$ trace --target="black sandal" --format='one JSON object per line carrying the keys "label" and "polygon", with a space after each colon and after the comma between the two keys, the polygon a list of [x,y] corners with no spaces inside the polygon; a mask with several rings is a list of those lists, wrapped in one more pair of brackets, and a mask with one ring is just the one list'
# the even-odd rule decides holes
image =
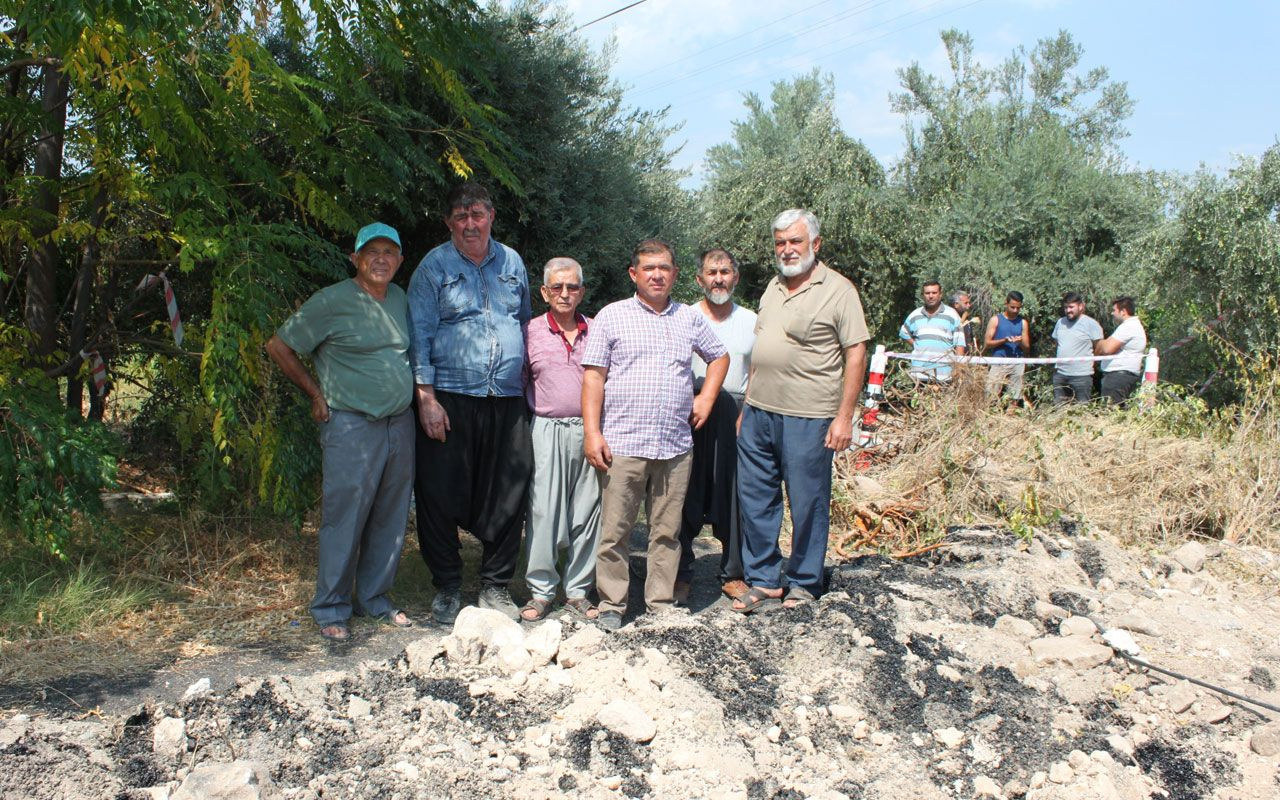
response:
{"label": "black sandal", "polygon": [[[736,613],[749,614],[781,603],[781,596],[773,596],[768,594],[761,587],[751,587],[747,592],[735,600],[730,606]],[[736,604],[741,603],[741,608]]]}
{"label": "black sandal", "polygon": [[[539,598],[533,597],[524,605],[520,611],[520,618],[522,622],[535,622],[545,619],[551,612],[553,608],[553,601]],[[526,611],[532,611],[535,616],[527,616]]]}

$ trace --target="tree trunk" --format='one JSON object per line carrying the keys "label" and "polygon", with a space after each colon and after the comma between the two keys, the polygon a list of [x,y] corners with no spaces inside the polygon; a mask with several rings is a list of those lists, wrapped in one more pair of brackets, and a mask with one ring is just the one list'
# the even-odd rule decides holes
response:
{"label": "tree trunk", "polygon": [[[101,250],[99,232],[106,219],[108,194],[104,186],[100,185],[94,195],[93,204],[90,220],[93,230],[83,246],[80,268],[78,272],[68,348],[69,355],[73,358],[86,346],[85,337],[93,299],[93,290],[96,284]],[[78,415],[82,413],[83,403],[82,393],[84,382],[75,373],[68,378],[66,401],[68,409]],[[96,396],[96,388],[91,385],[91,395]],[[96,348],[98,343],[88,343]]]}
{"label": "tree trunk", "polygon": [[36,200],[32,209],[37,216],[31,229],[37,245],[31,250],[27,265],[26,325],[36,337],[36,356],[48,356],[55,350],[57,314],[56,281],[59,258],[58,249],[50,234],[58,226],[62,167],[69,85],[67,77],[54,66],[44,66],[42,70],[42,129],[36,147],[33,173],[38,183]]}

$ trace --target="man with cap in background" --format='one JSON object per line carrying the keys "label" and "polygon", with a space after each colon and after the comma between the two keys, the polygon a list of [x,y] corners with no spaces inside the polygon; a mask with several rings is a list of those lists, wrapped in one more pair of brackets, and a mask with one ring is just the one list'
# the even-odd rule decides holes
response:
{"label": "man with cap in background", "polygon": [[[372,223],[359,230],[350,259],[357,271],[354,277],[317,291],[278,330],[265,346],[268,354],[286,376],[310,398],[312,418],[319,424],[323,455],[322,520],[318,535],[317,587],[310,609],[323,637],[333,641],[348,640],[351,614],[368,615],[401,627],[411,627],[412,621],[388,599],[404,541],[414,469],[414,417],[410,406],[413,388],[408,356],[409,336],[406,293],[391,282],[403,260],[398,232],[383,223]],[[313,356],[315,377],[298,356]]]}

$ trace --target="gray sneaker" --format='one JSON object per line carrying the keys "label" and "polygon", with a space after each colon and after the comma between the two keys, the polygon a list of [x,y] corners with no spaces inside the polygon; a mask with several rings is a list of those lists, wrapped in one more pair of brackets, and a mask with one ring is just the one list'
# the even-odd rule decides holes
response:
{"label": "gray sneaker", "polygon": [[622,625],[623,618],[621,613],[614,611],[604,611],[600,612],[596,620],[598,626],[602,629],[608,631],[618,631]]}
{"label": "gray sneaker", "polygon": [[482,586],[477,603],[478,607],[497,611],[515,621],[520,621],[520,615],[519,610],[511,598],[508,589],[503,586]]}
{"label": "gray sneaker", "polygon": [[446,625],[452,625],[458,617],[462,603],[460,589],[456,588],[442,588],[438,590],[432,602],[431,613],[434,620],[438,623]]}

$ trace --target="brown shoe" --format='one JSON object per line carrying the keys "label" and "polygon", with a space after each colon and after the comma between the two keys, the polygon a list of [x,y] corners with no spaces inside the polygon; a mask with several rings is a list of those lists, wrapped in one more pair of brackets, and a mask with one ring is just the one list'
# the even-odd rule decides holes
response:
{"label": "brown shoe", "polygon": [[722,593],[730,599],[738,599],[747,593],[750,588],[742,579],[731,579],[725,581],[722,585]]}
{"label": "brown shoe", "polygon": [[673,598],[674,604],[678,606],[687,606],[692,586],[690,581],[683,581],[677,580],[674,585]]}

